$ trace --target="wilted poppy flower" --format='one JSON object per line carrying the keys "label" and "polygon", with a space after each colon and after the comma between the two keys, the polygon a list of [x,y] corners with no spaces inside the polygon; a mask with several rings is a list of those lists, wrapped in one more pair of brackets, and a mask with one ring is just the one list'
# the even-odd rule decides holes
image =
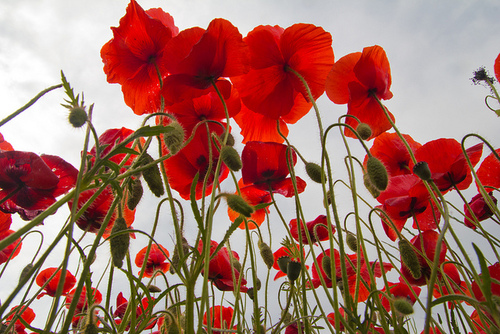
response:
{"label": "wilted poppy flower", "polygon": [[[484,160],[479,167],[476,173],[480,181],[484,187],[489,187],[500,188],[500,162],[492,152]],[[494,151],[500,155],[500,148]]]}
{"label": "wilted poppy flower", "polygon": [[207,89],[216,84],[224,97],[228,99],[230,91],[230,82],[219,78],[238,76],[244,74],[248,71],[248,54],[247,45],[243,42],[242,37],[237,28],[228,21],[218,18],[211,21],[206,30],[196,27],[182,31],[169,42],[165,51],[165,56],[169,59],[165,66],[170,74],[163,82],[163,87],[161,93],[167,106],[181,101],[187,98],[191,98],[205,94]]}
{"label": "wilted poppy flower", "polygon": [[[216,330],[217,329],[230,329],[229,327],[231,323],[233,316],[234,310],[230,307],[218,306],[214,306],[209,309],[210,318],[212,331],[210,332],[216,334],[220,334],[223,333]],[[207,315],[206,311],[203,318],[203,324],[206,325],[208,324]],[[232,329],[236,329],[238,327],[234,325]]]}
{"label": "wilted poppy flower", "polygon": [[[472,212],[468,209],[467,205],[464,204],[465,219],[464,220],[465,225],[471,228],[476,229],[475,219],[480,222],[489,218],[493,215],[493,212],[486,202],[483,196],[479,193],[480,194],[475,195],[468,204],[472,211]],[[492,191],[488,193],[495,206],[497,203],[497,199],[493,196]]]}
{"label": "wilted poppy flower", "polygon": [[50,206],[56,202],[56,197],[66,193],[75,185],[78,172],[73,166],[59,157],[50,155],[45,155],[39,156],[34,153],[17,151],[2,151],[0,155],[0,198],[3,202],[0,206],[0,210],[6,213],[13,213],[18,212],[23,220],[31,220]]}
{"label": "wilted poppy flower", "polygon": [[[308,234],[312,244],[321,241],[328,240],[329,235],[327,225],[328,227],[327,217],[324,215],[320,215],[312,221],[306,223],[305,226],[301,221],[301,239],[304,244],[309,244],[307,237],[307,233]],[[295,240],[299,242],[299,236],[297,219],[292,219],[289,224],[290,232]],[[331,228],[333,233],[335,233],[335,228],[332,224]]]}
{"label": "wilted poppy flower", "polygon": [[[8,258],[12,259],[18,255],[21,249],[22,243],[21,239],[19,238],[13,242],[12,243],[1,250],[0,251],[0,264],[7,262],[10,259]],[[6,238],[10,235],[14,233],[16,231],[10,230],[6,230],[8,231],[4,231],[0,232],[0,240],[2,240]]]}
{"label": "wilted poppy flower", "polygon": [[9,325],[15,316],[16,318],[13,329],[13,332],[19,334],[26,334],[25,328],[26,328],[24,324],[19,320],[19,316],[25,323],[31,324],[35,318],[35,313],[30,307],[26,306],[14,306],[10,311],[11,315],[7,317],[5,325]]}
{"label": "wilted poppy flower", "polygon": [[[290,249],[289,247],[285,246],[280,247],[278,250],[273,253],[274,260],[273,267],[275,269],[279,272],[275,275],[274,280],[277,280],[278,278],[286,276],[286,273],[282,271],[278,263],[279,259],[283,257],[288,257],[291,261],[300,262],[299,249],[299,245],[295,244],[294,247],[296,249]],[[301,248],[302,256],[305,257],[305,253],[303,248],[302,250]]]}
{"label": "wilted poppy flower", "polygon": [[[411,173],[407,175],[398,175],[392,177],[386,190],[380,193],[377,199],[382,205],[382,210],[388,215],[398,231],[402,230],[408,218],[414,217],[414,222],[413,227],[422,231],[436,229],[437,225],[435,220],[439,221],[440,214],[436,205],[432,204],[430,195],[421,179]],[[386,221],[386,218],[382,216],[383,227],[388,237],[393,241],[397,239],[398,235],[390,223]]]}
{"label": "wilted poppy flower", "polygon": [[291,70],[298,72],[306,81],[315,100],[324,93],[326,77],[334,61],[331,35],[320,27],[309,24],[299,23],[284,29],[278,26],[258,26],[251,31],[245,39],[250,51],[251,70],[246,74],[240,77],[230,78],[240,93],[243,103],[247,108],[240,117],[235,118],[242,129],[243,141],[266,141],[283,142],[276,129],[276,123],[279,119],[282,133],[287,132],[286,123],[295,123],[309,111],[312,105],[303,83]]}
{"label": "wilted poppy flower", "polygon": [[[391,80],[390,65],[385,52],[382,47],[377,45],[369,47],[365,47],[362,53],[358,52],[349,54],[339,59],[333,66],[326,80],[326,92],[331,101],[337,104],[348,104],[348,115],[352,115],[358,118],[360,122],[368,124],[372,131],[371,139],[390,129],[391,125],[383,110],[377,101],[375,96],[380,100],[386,100],[392,98],[393,94],[390,90]],[[358,122],[348,116],[344,122],[356,129]],[[344,132],[346,136],[356,137],[347,127]],[[390,117],[395,118],[389,113]]]}
{"label": "wilted poppy flower", "polygon": [[[421,288],[417,286],[410,286],[404,282],[400,281],[401,282],[395,283],[388,282],[389,287],[389,291],[388,295],[397,298],[404,298],[413,305],[414,305],[421,291]],[[382,296],[381,298],[382,306],[388,311],[390,311],[390,303],[388,299]],[[384,287],[382,291],[385,292],[386,288]]]}
{"label": "wilted poppy flower", "polygon": [[[415,157],[417,162],[426,161],[432,174],[432,179],[441,192],[445,192],[454,187],[460,190],[467,189],[472,182],[472,178],[470,170],[462,150],[460,143],[454,139],[447,139],[441,138],[427,143],[415,151]],[[467,149],[466,152],[473,166],[477,164],[482,154],[482,142]]]}
{"label": "wilted poppy flower", "polygon": [[131,0],[127,8],[126,14],[120,21],[119,27],[113,29],[113,38],[101,48],[101,56],[108,82],[121,84],[125,102],[136,114],[152,113],[158,111],[160,107],[160,82],[159,73],[163,80],[168,73],[165,68],[166,58],[164,54],[165,45],[178,33],[178,29],[175,25],[172,17],[158,8],[145,11],[137,4],[135,0]]}
{"label": "wilted poppy flower", "polygon": [[12,151],[14,150],[12,146],[9,142],[5,141],[3,136],[0,132],[0,151]]}
{"label": "wilted poppy flower", "polygon": [[[241,195],[249,205],[254,206],[261,204],[270,203],[273,201],[268,191],[262,190],[257,187],[253,185],[244,186],[241,178],[238,183],[240,186],[240,191]],[[261,225],[265,219],[267,213],[269,213],[269,207],[264,208],[255,210],[248,219],[249,220],[248,225],[248,229],[254,229]],[[228,207],[228,214],[231,221],[233,222],[241,215]],[[246,227],[244,222],[240,224],[239,228],[243,229],[247,228]]]}
{"label": "wilted poppy flower", "polygon": [[[56,294],[58,285],[60,280],[64,279],[64,283],[62,291],[62,295],[67,295],[68,293],[76,283],[76,279],[67,269],[64,278],[60,278],[62,274],[60,269],[53,267],[41,271],[36,278],[37,285],[41,287],[45,285],[46,286],[42,288],[46,291],[38,295],[36,299],[39,299],[45,295],[48,295],[54,297]],[[52,274],[55,276],[51,278]],[[47,286],[45,284],[48,282]]]}
{"label": "wilted poppy flower", "polygon": [[[152,277],[158,270],[166,273],[170,267],[170,263],[166,261],[169,254],[168,250],[163,247],[164,246],[159,246],[153,243],[151,246],[147,261],[146,267],[144,273],[144,277]],[[148,247],[146,246],[137,253],[135,260],[135,265],[142,269]],[[155,274],[158,275],[159,273]]]}
{"label": "wilted poppy flower", "polygon": [[[208,278],[220,291],[234,291],[236,287],[235,286],[240,278],[240,273],[231,263],[231,259],[229,251],[226,247],[222,247],[209,262],[209,267]],[[241,278],[241,284],[239,290],[241,292],[247,292],[248,288],[246,287],[247,281],[243,278]],[[213,253],[219,244],[215,241],[211,241],[210,250],[210,256],[212,257]],[[201,239],[198,246],[198,250],[201,254],[203,250],[203,244]],[[239,260],[239,256],[236,252],[232,251],[232,257],[237,260]],[[233,274],[234,276],[234,282],[233,279]]]}
{"label": "wilted poppy flower", "polygon": [[[396,133],[389,133],[385,132],[376,137],[370,150],[371,154],[382,162],[386,168],[389,177],[406,174],[411,174],[412,172],[409,167],[411,163],[410,155],[405,145]],[[422,145],[412,139],[410,135],[402,134],[410,146],[410,147],[413,152],[422,146]],[[364,162],[365,168],[369,156],[366,156]]]}

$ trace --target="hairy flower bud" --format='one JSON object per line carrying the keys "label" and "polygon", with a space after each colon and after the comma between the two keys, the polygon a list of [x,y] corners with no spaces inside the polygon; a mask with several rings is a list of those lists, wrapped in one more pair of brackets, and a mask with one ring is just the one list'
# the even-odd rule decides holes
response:
{"label": "hairy flower bud", "polygon": [[367,173],[369,176],[372,183],[378,190],[382,191],[386,189],[388,184],[388,174],[386,169],[382,162],[377,158],[372,156],[367,159]]}
{"label": "hairy flower bud", "polygon": [[155,286],[156,285],[149,284],[147,287],[149,292],[154,293],[158,293],[162,291],[159,287]]}
{"label": "hairy flower bud", "polygon": [[287,265],[287,272],[286,272],[288,279],[292,282],[294,282],[300,275],[302,267],[301,263],[297,261],[289,261]]}
{"label": "hairy flower bud", "polygon": [[[226,143],[227,146],[234,146],[235,142],[234,136],[230,133],[229,132],[228,137]],[[225,135],[222,135],[221,141],[223,141],[223,136]]]}
{"label": "hairy flower bud", "polygon": [[321,265],[325,274],[330,280],[332,279],[331,274],[331,261],[330,257],[325,255],[326,256],[323,256]]}
{"label": "hairy flower bud", "polygon": [[354,251],[352,252],[357,252],[358,247],[357,238],[353,233],[349,232],[347,232],[346,237],[346,243],[350,250]]}
{"label": "hairy flower bud", "polygon": [[315,182],[321,184],[322,182],[322,178],[324,175],[323,171],[319,165],[315,163],[309,162],[305,165],[307,175]]}
{"label": "hairy flower bud", "polygon": [[220,153],[220,157],[221,159],[228,168],[233,171],[239,171],[242,167],[242,162],[240,157],[237,151],[231,146],[225,146],[221,149]]}
{"label": "hairy flower bud", "polygon": [[359,135],[362,140],[367,140],[372,135],[372,131],[369,125],[365,123],[359,123],[356,129]]}
{"label": "hairy flower bud", "polygon": [[84,334],[98,334],[98,330],[97,326],[93,323],[87,323],[85,327]]}
{"label": "hairy flower bud", "polygon": [[127,206],[130,210],[134,210],[140,201],[142,197],[143,193],[143,188],[140,179],[136,178],[137,179],[131,179],[127,201]]}
{"label": "hairy flower bud", "polygon": [[163,140],[167,148],[172,155],[177,154],[182,148],[184,144],[185,136],[185,132],[183,127],[177,122],[172,122],[169,126],[169,130],[163,134]]}
{"label": "hairy flower bud", "polygon": [[[180,262],[180,260],[178,246],[176,245],[174,249],[174,252],[172,258],[172,264],[170,267],[170,273],[175,275],[175,271],[178,266]],[[189,245],[187,241],[183,236],[181,245],[184,257],[189,251]]]}
{"label": "hairy flower bud", "polygon": [[405,298],[404,297],[402,298],[396,298],[393,303],[395,310],[404,316],[412,314],[414,311],[412,304]]}
{"label": "hairy flower bud", "polygon": [[76,128],[80,128],[81,127],[87,122],[88,118],[87,114],[84,108],[79,106],[70,109],[70,114],[69,112],[68,120],[71,125]]}
{"label": "hairy flower bud", "polygon": [[398,243],[401,259],[403,263],[408,269],[414,279],[419,279],[422,275],[421,266],[417,255],[414,250],[412,245],[407,240],[402,239]]}
{"label": "hairy flower bud", "polygon": [[375,187],[371,181],[370,177],[366,172],[363,176],[363,178],[364,184],[366,188],[374,198],[377,198],[380,194],[380,190]]}
{"label": "hairy flower bud", "polygon": [[[164,193],[164,188],[161,176],[158,165],[154,165],[143,171],[143,177],[152,193],[157,197],[161,197]],[[142,161],[142,165],[146,165],[154,161],[154,160],[149,154],[145,154]]]}
{"label": "hairy flower bud", "polygon": [[248,288],[247,292],[246,292],[248,296],[251,300],[254,300],[254,293],[255,289],[253,287],[249,287],[251,288]]}
{"label": "hairy flower bud", "polygon": [[240,262],[236,258],[232,258],[231,263],[234,268],[239,272],[241,272],[242,267]]}
{"label": "hairy flower bud", "polygon": [[20,282],[28,275],[29,271],[33,268],[33,264],[31,263],[30,263],[24,267],[19,277],[19,282]]}
{"label": "hairy flower bud", "polygon": [[288,256],[283,256],[278,258],[277,262],[280,269],[280,270],[286,274],[287,272],[288,267],[288,263],[291,262],[291,258]]}
{"label": "hairy flower bud", "polygon": [[432,175],[428,165],[426,161],[421,161],[417,163],[416,163],[413,168],[413,173],[419,177],[421,179],[425,181],[430,181]]}
{"label": "hairy flower bud", "polygon": [[124,218],[120,216],[114,223],[109,240],[112,259],[115,266],[121,268],[123,264],[123,260],[125,256],[128,251],[130,241],[130,237],[129,233],[122,233],[116,236],[115,234],[122,231],[128,230],[128,227]]}
{"label": "hairy flower bud", "polygon": [[260,240],[259,241],[258,245],[261,256],[268,269],[272,268],[274,263],[274,256],[272,251],[270,247],[265,243]]}
{"label": "hairy flower bud", "polygon": [[246,217],[250,217],[254,211],[254,208],[245,201],[241,196],[233,194],[228,194],[225,196],[226,200],[229,207],[230,208],[236,212],[241,214]]}

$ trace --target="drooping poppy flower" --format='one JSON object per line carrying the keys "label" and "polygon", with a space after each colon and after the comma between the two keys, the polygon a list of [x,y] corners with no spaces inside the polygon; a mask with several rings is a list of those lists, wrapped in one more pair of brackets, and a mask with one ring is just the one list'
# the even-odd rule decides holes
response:
{"label": "drooping poppy flower", "polygon": [[[246,202],[252,206],[268,203],[272,203],[272,199],[268,191],[262,190],[253,185],[243,186],[242,178],[238,183],[240,187],[240,192],[242,197]],[[255,210],[248,219],[248,229],[254,229],[261,225],[265,219],[267,213],[269,213],[269,207],[264,208]],[[228,213],[229,219],[233,222],[241,215],[228,207]],[[247,228],[246,227],[244,222],[240,224],[239,228],[243,229]]]}
{"label": "drooping poppy flower", "polygon": [[[411,163],[410,155],[402,141],[396,133],[389,133],[385,132],[376,137],[370,150],[371,154],[382,162],[386,168],[389,177],[406,174],[411,174],[412,172],[409,167]],[[422,145],[412,139],[410,135],[402,134],[410,146],[411,150],[414,152],[422,146]],[[366,155],[364,162],[365,168],[368,158]]]}
{"label": "drooping poppy flower", "polygon": [[163,82],[161,94],[167,106],[181,101],[187,98],[192,98],[205,94],[207,89],[215,83],[225,98],[229,97],[230,82],[221,78],[243,75],[248,71],[248,48],[237,28],[228,21],[218,18],[211,21],[206,30],[196,27],[182,31],[169,42],[165,51],[165,56],[169,59],[165,66],[170,74]]}
{"label": "drooping poppy flower", "polygon": [[[360,122],[368,124],[372,131],[371,139],[392,128],[391,124],[385,115],[384,111],[376,100],[375,96],[380,100],[389,100],[393,95],[390,90],[391,80],[390,65],[385,52],[382,47],[376,45],[369,47],[365,47],[362,53],[358,52],[349,54],[339,59],[333,66],[326,80],[326,92],[331,101],[337,104],[348,104],[348,115],[352,115],[358,118]],[[350,117],[346,117],[345,123],[356,129],[358,122]],[[346,136],[356,137],[347,127],[344,132]],[[394,120],[393,114],[389,113],[389,116]]]}
{"label": "drooping poppy flower", "polygon": [[[137,327],[139,327],[144,320],[148,321],[148,325],[144,329],[150,329],[154,327],[158,319],[157,317],[152,317],[152,307],[150,307],[150,302],[151,300],[145,297],[140,301],[135,302],[137,306],[136,311]],[[123,297],[123,293],[121,291],[117,297],[117,309],[113,313],[113,317],[118,319],[114,319],[117,324],[121,323],[125,315],[129,302],[126,298]],[[130,330],[130,323],[126,326],[126,330]]]}
{"label": "drooping poppy flower", "polygon": [[[12,259],[18,255],[21,249],[22,245],[22,243],[21,238],[19,238],[13,242],[12,243],[1,250],[0,251],[0,264],[7,262],[10,259],[8,258]],[[11,230],[7,230],[7,231],[0,232],[0,240],[2,240],[6,238],[10,235],[14,233],[16,231]]]}
{"label": "drooping poppy flower", "polygon": [[[403,298],[407,300],[412,305],[414,305],[421,291],[421,288],[417,286],[410,286],[402,281],[397,282],[399,283],[394,283],[388,282],[389,287],[389,291],[387,294],[396,298]],[[390,302],[386,297],[382,296],[381,299],[382,306],[388,311],[390,311]],[[381,290],[384,292],[387,291],[385,287]]]}
{"label": "drooping poppy flower", "polygon": [[[329,235],[327,225],[328,227],[327,217],[324,215],[320,215],[312,221],[308,222],[304,225],[301,221],[301,239],[304,244],[309,244],[307,237],[308,234],[310,239],[313,244],[320,241],[328,240]],[[297,219],[292,219],[289,224],[290,232],[295,240],[299,242],[299,236]],[[331,228],[333,233],[335,233],[335,228],[332,224]]]}
{"label": "drooping poppy flower", "polygon": [[[479,167],[476,174],[480,181],[484,187],[489,187],[500,188],[500,162],[492,152],[484,160]],[[500,155],[500,148],[494,151]]]}
{"label": "drooping poppy flower", "polygon": [[[45,291],[38,295],[37,300],[46,295],[53,297],[56,295],[58,285],[60,280],[64,279],[64,283],[62,291],[62,295],[67,295],[70,290],[72,289],[76,282],[76,278],[67,269],[64,278],[61,277],[62,273],[60,269],[54,267],[50,267],[41,271],[36,278],[37,285],[41,287],[45,285],[44,289]],[[51,278],[52,274],[54,276]]]}
{"label": "drooping poppy flower", "polygon": [[[209,311],[212,331],[210,333],[219,334],[223,333],[216,329],[230,329],[229,327],[231,323],[233,316],[234,311],[231,307],[217,306],[213,306],[215,307],[210,307]],[[208,326],[208,319],[207,312],[205,312],[203,319],[203,324]],[[238,329],[235,324],[232,329]]]}
{"label": "drooping poppy flower", "polygon": [[258,26],[251,31],[245,39],[250,51],[251,70],[246,74],[240,77],[230,78],[240,93],[243,102],[247,108],[244,115],[236,120],[242,129],[243,141],[266,141],[283,142],[276,129],[276,123],[279,119],[282,132],[287,132],[286,123],[295,123],[309,111],[312,105],[306,90],[303,84],[293,71],[297,72],[303,77],[311,91],[312,97],[316,99],[323,94],[325,87],[325,81],[329,71],[334,62],[331,35],[320,27],[309,24],[299,23],[284,29],[278,26]]}
{"label": "drooping poppy flower", "polygon": [[[464,203],[464,209],[465,215],[464,222],[466,226],[476,230],[475,218],[479,222],[480,222],[489,218],[493,215],[493,211],[491,209],[488,205],[481,193],[475,195],[468,204],[472,211],[472,213]],[[494,197],[492,192],[488,193],[495,206],[497,203],[497,199]]]}
{"label": "drooping poppy flower", "polygon": [[6,213],[19,213],[22,219],[27,220],[31,220],[46,209],[51,205],[56,202],[56,197],[66,193],[75,185],[78,172],[73,166],[57,156],[45,155],[39,156],[34,153],[17,151],[2,151],[0,155],[0,198],[2,202],[0,205],[0,210]]}
{"label": "drooping poppy flower", "polygon": [[[414,218],[413,228],[423,231],[436,229],[440,218],[440,214],[438,208],[432,201],[429,193],[420,178],[412,174],[402,175],[393,176],[386,190],[380,193],[377,199],[382,205],[381,209],[387,214],[398,231],[402,230],[408,218]],[[386,217],[382,217],[383,226],[387,236],[393,241],[397,239],[398,235],[390,222],[386,221]]]}
{"label": "drooping poppy flower", "polygon": [[24,324],[19,320],[19,316],[25,323],[31,324],[35,318],[35,313],[30,307],[26,306],[14,306],[10,311],[11,315],[7,317],[5,325],[9,325],[14,318],[14,316],[16,320],[13,328],[13,332],[19,334],[26,334],[25,328],[26,328]]}
{"label": "drooping poppy flower", "polygon": [[[235,291],[237,282],[240,278],[240,273],[231,263],[231,259],[229,251],[226,247],[222,247],[209,262],[209,267],[208,278],[220,291]],[[246,287],[247,281],[242,276],[239,291],[242,292],[247,292],[248,288]],[[216,241],[211,241],[210,250],[210,256],[212,256],[218,245]],[[203,242],[200,240],[198,247],[198,251],[202,254],[203,246]],[[232,251],[232,257],[237,260],[239,260],[239,256],[236,252]],[[234,276],[234,282],[233,279],[233,274]]]}
{"label": "drooping poppy flower", "polygon": [[9,142],[5,141],[3,136],[0,132],[0,152],[3,151],[12,151],[14,150],[12,146]]}
{"label": "drooping poppy flower", "polygon": [[121,84],[125,102],[136,114],[152,113],[158,111],[161,105],[160,100],[160,81],[159,74],[163,80],[168,73],[165,67],[168,60],[164,53],[167,43],[178,33],[178,29],[175,25],[172,17],[158,8],[145,11],[139,6],[135,0],[131,0],[127,8],[126,15],[121,18],[119,27],[112,27],[113,38],[102,47],[101,56],[108,82]]}
{"label": "drooping poppy flower", "polygon": [[[472,178],[470,170],[462,150],[460,143],[454,139],[449,139],[442,138],[428,142],[415,151],[415,157],[417,162],[426,161],[432,174],[432,179],[441,192],[445,192],[454,187],[460,190],[467,189],[472,182]],[[473,166],[477,164],[481,157],[483,144],[480,143],[465,150]]]}
{"label": "drooping poppy flower", "polygon": [[[299,247],[299,245],[295,244],[293,249],[290,248],[286,246],[283,246],[273,253],[274,260],[273,267],[275,269],[279,272],[275,275],[274,280],[276,280],[279,278],[286,276],[286,273],[282,271],[278,263],[279,259],[283,257],[288,257],[291,261],[300,262]],[[304,249],[301,249],[303,259],[305,255]]]}
{"label": "drooping poppy flower", "polygon": [[[147,262],[146,267],[144,273],[144,277],[152,277],[153,274],[160,275],[155,271],[161,271],[165,273],[169,270],[170,266],[170,262],[166,262],[169,255],[168,250],[161,245],[159,246],[153,243],[152,245],[146,262]],[[140,268],[142,268],[145,258],[148,246],[146,246],[137,253],[135,260],[135,264]]]}

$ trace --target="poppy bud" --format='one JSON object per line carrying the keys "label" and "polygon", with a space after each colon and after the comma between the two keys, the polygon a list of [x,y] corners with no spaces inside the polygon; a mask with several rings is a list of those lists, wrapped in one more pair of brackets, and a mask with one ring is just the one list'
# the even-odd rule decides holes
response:
{"label": "poppy bud", "polygon": [[185,132],[182,126],[178,122],[174,122],[169,125],[170,128],[169,131],[163,134],[163,140],[166,146],[170,153],[170,154],[174,155],[178,153],[182,148],[184,143],[185,137]]}
{"label": "poppy bud", "polygon": [[283,319],[282,322],[282,323],[286,324],[290,323],[293,319],[291,314],[289,312],[285,312],[287,313],[282,314],[281,318]]}
{"label": "poppy bud", "polygon": [[412,314],[414,311],[412,304],[405,298],[396,298],[393,303],[395,310],[404,316]]}
{"label": "poppy bud", "polygon": [[[178,266],[180,261],[178,248],[176,244],[176,248],[175,246],[174,251],[172,258],[172,264],[170,267],[170,272],[171,274],[175,274],[175,271]],[[182,238],[182,246],[183,254],[186,255],[189,251],[189,245],[187,241],[183,236]]]}
{"label": "poppy bud", "polygon": [[80,128],[81,127],[87,122],[88,118],[87,114],[84,108],[79,106],[70,109],[70,113],[69,114],[68,119],[71,125],[76,128]]}
{"label": "poppy bud", "polygon": [[346,243],[349,248],[350,249],[354,252],[357,252],[358,246],[357,240],[356,236],[352,233],[351,232],[347,232],[346,237]]}
{"label": "poppy bud", "polygon": [[370,177],[366,172],[363,176],[364,184],[366,188],[374,198],[377,198],[380,194],[380,190],[377,189],[373,184],[370,179]]}
{"label": "poppy bud", "polygon": [[268,268],[269,269],[273,267],[274,262],[274,258],[273,253],[270,247],[265,243],[260,240],[259,241],[258,245],[260,252],[262,259],[263,257],[264,262]]}
{"label": "poppy bud", "polygon": [[31,263],[30,263],[24,267],[21,273],[19,278],[19,282],[20,282],[28,275],[29,271],[33,268],[33,264]]}
{"label": "poppy bud", "polygon": [[134,210],[140,201],[142,197],[143,193],[143,189],[141,181],[138,179],[132,179],[130,185],[129,190],[129,194],[127,200],[127,206],[130,210]]}
{"label": "poppy bud", "polygon": [[242,162],[240,157],[237,151],[231,146],[225,146],[221,149],[220,153],[220,157],[221,159],[228,168],[233,171],[239,171],[242,167]]}
{"label": "poppy bud", "polygon": [[329,256],[323,256],[321,265],[326,276],[331,280],[331,260]]}
{"label": "poppy bud", "polygon": [[258,279],[254,282],[254,285],[258,292],[261,288],[261,284],[262,284],[260,280],[261,279],[256,278]]}
{"label": "poppy bud", "polygon": [[[234,136],[230,133],[229,132],[228,137],[226,143],[227,146],[234,146],[235,142]],[[223,142],[224,136],[224,134],[222,134],[220,138],[220,141]]]}
{"label": "poppy bud", "polygon": [[234,259],[233,257],[231,262],[233,267],[239,272],[241,272],[242,267],[240,262],[235,258]]}
{"label": "poppy bud", "polygon": [[154,293],[158,293],[162,291],[160,288],[154,285],[151,284],[147,286],[148,290],[150,291],[148,292]]}
{"label": "poppy bud", "polygon": [[246,217],[250,217],[254,211],[254,208],[245,201],[241,196],[233,194],[229,194],[225,195],[227,203],[229,207],[230,208],[236,212],[241,214]]}
{"label": "poppy bud", "polygon": [[331,191],[327,191],[326,197],[323,202],[324,207],[327,208],[332,202],[332,197],[333,195]]}
{"label": "poppy bud", "polygon": [[128,251],[130,241],[130,237],[129,233],[122,233],[118,235],[114,235],[114,234],[128,229],[125,219],[123,217],[119,217],[114,223],[113,227],[111,231],[110,244],[111,254],[113,263],[116,267],[121,268],[123,264],[123,260],[125,256]]}
{"label": "poppy bud", "polygon": [[367,173],[369,176],[372,183],[378,190],[382,191],[386,189],[388,184],[388,174],[386,169],[382,162],[377,158],[372,156],[367,159]]}
{"label": "poppy bud", "polygon": [[289,262],[291,262],[291,258],[288,256],[283,256],[279,258],[278,258],[277,262],[279,267],[282,272],[287,273],[288,265]]}
{"label": "poppy bud", "polygon": [[414,279],[419,279],[422,275],[421,266],[417,255],[414,250],[412,245],[406,240],[402,239],[398,243],[401,259],[404,265],[407,267]]}
{"label": "poppy bud", "polygon": [[255,288],[251,287],[249,288],[248,288],[247,292],[246,292],[249,298],[252,300],[254,299],[254,289]]}
{"label": "poppy bud", "polygon": [[322,168],[317,164],[316,163],[308,162],[305,166],[307,175],[315,182],[321,184],[322,182],[322,178],[324,175]]}
{"label": "poppy bud", "polygon": [[359,123],[356,129],[357,132],[362,140],[367,140],[372,135],[372,131],[369,125],[365,123]]}
{"label": "poppy bud", "polygon": [[[143,171],[143,177],[151,191],[156,197],[161,197],[164,193],[164,188],[162,180],[159,169],[157,165],[154,165]],[[146,165],[154,161],[154,160],[149,154],[145,154],[143,158],[142,165]]]}
{"label": "poppy bud", "polygon": [[90,323],[86,324],[84,332],[86,334],[98,334],[98,330],[97,326],[93,323]]}
{"label": "poppy bud", "polygon": [[431,179],[431,172],[428,165],[426,161],[421,161],[417,163],[416,163],[413,168],[413,173],[419,177],[421,179],[425,181],[430,181]]}
{"label": "poppy bud", "polygon": [[292,282],[294,282],[300,275],[302,267],[301,263],[297,261],[289,261],[287,265],[287,272],[286,272],[288,279]]}

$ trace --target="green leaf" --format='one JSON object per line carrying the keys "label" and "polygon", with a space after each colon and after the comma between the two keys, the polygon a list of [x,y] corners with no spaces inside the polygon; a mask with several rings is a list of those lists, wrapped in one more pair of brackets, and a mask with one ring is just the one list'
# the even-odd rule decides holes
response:
{"label": "green leaf", "polygon": [[167,132],[172,130],[170,126],[161,126],[163,125],[151,126],[147,125],[136,130],[133,135],[133,138],[145,137],[156,136]]}

